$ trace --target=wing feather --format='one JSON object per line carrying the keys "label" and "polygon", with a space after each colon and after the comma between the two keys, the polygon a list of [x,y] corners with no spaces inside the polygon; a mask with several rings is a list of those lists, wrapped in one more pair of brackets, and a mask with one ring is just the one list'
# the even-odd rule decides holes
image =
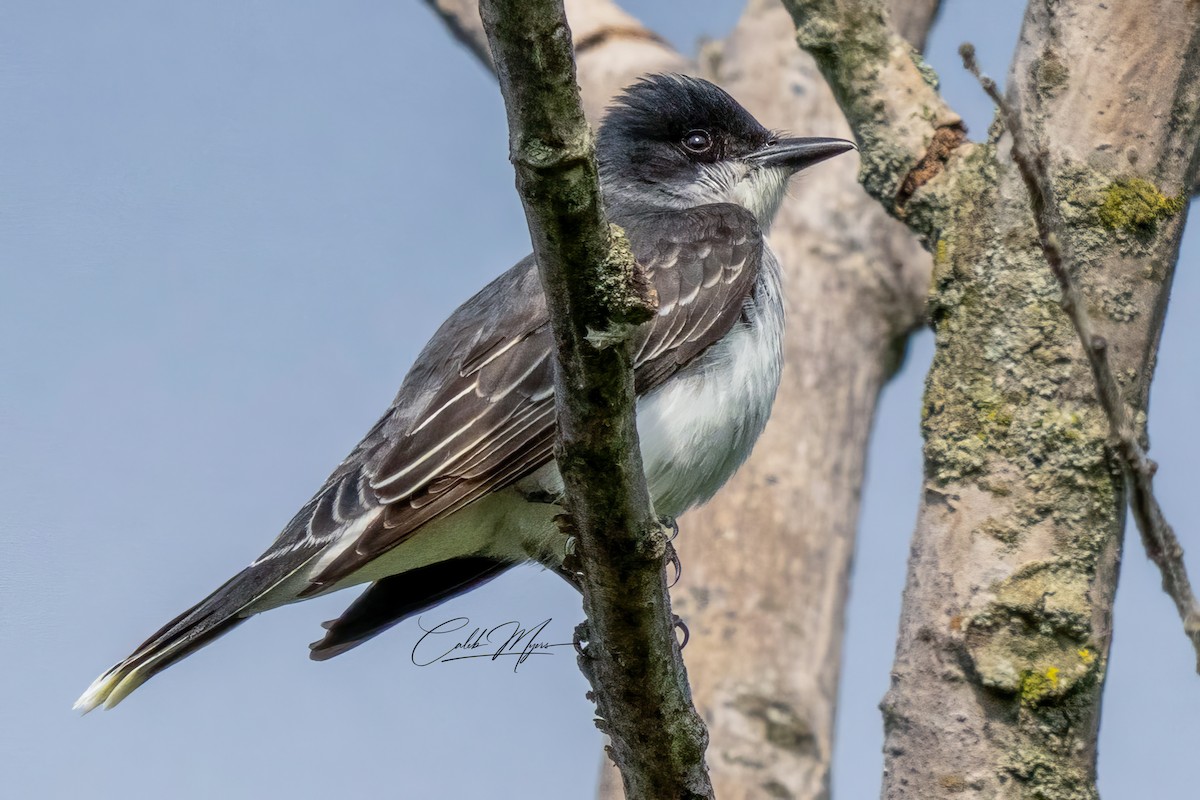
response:
{"label": "wing feather", "polygon": [[[355,542],[324,567],[304,595],[312,595],[345,578],[434,519],[444,518],[489,493],[510,485],[553,459],[553,340],[533,258],[527,258],[454,313],[422,351],[387,415],[310,504],[304,538],[314,543],[382,505],[383,513],[358,533]],[[660,311],[641,331],[634,347],[637,392],[648,392],[725,335],[739,320],[752,293],[762,253],[762,237],[752,215],[739,206],[721,204],[694,209],[653,213],[623,220],[635,254],[659,295]],[[296,537],[285,532],[275,546],[294,546]]]}

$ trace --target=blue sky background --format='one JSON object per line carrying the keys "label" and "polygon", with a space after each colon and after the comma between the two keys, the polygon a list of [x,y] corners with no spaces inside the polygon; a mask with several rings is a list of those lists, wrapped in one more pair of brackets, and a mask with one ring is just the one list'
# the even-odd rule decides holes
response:
{"label": "blue sky background", "polygon": [[[8,0],[0,9],[0,487],[0,771],[12,797],[159,798],[326,798],[333,796],[591,798],[601,745],[573,658],[565,654],[531,660],[514,675],[509,665],[469,662],[417,669],[408,655],[419,632],[414,620],[330,663],[311,663],[305,646],[354,596],[346,592],[261,616],[153,680],[117,710],[80,719],[69,706],[96,674],[258,554],[385,408],[415,353],[449,310],[529,249],[512,180],[501,101],[491,78],[447,36],[432,13],[416,2],[79,2]],[[923,334],[885,396],[874,440],[850,614],[834,787],[839,798],[877,797],[882,739],[877,704],[887,686],[905,564],[920,482],[919,396],[932,338]],[[1133,534],[1123,569],[1102,735],[1101,787],[1106,799],[1194,797],[1192,762],[1200,742],[1200,685],[1180,626]],[[1191,233],[1181,260],[1152,398],[1151,428],[1163,502],[1182,539],[1198,551],[1193,455],[1199,449],[1198,402],[1196,234]],[[985,130],[991,109],[953,54],[961,40],[974,40],[987,71],[1003,76],[1016,40],[1021,3],[951,0],[929,46],[946,93],[978,134]],[[494,621],[551,619],[549,638],[565,642],[580,614],[578,598],[557,577],[524,567],[437,612]],[[722,36],[738,17],[739,3],[630,2],[629,8],[687,52],[701,35]]]}

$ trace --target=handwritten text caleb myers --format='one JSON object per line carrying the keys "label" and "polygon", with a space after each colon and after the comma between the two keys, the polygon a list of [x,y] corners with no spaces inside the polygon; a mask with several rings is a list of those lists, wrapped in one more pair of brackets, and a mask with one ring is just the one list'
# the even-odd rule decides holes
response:
{"label": "handwritten text caleb myers", "polygon": [[422,666],[472,658],[486,658],[495,661],[507,655],[515,658],[514,671],[532,655],[552,655],[549,648],[571,646],[571,643],[551,643],[537,640],[550,622],[550,618],[530,628],[524,628],[515,620],[487,628],[475,627],[464,637],[458,634],[470,626],[469,617],[457,617],[427,629],[419,619],[417,624],[425,631],[413,648],[411,659],[415,665]]}

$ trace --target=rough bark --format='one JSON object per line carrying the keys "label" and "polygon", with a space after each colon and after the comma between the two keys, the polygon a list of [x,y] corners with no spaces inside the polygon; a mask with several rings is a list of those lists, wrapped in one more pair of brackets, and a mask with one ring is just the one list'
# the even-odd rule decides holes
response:
{"label": "rough bark", "polygon": [[[610,737],[609,753],[621,771],[628,798],[711,798],[713,794],[704,760],[708,732],[692,704],[670,604],[664,567],[668,541],[652,510],[641,461],[634,415],[635,396],[630,340],[616,338],[654,316],[653,294],[618,229],[609,229],[602,207],[592,139],[575,82],[574,53],[561,0],[482,0],[480,10],[508,115],[511,154],[556,340],[555,400],[558,434],[554,453],[563,478],[586,620],[576,637],[588,641],[577,660],[593,688],[599,727]],[[596,330],[607,333],[604,347],[589,341]]]}
{"label": "rough bark", "polygon": [[[932,307],[938,343],[924,401],[925,486],[909,567],[892,687],[885,701],[885,798],[1095,798],[1096,737],[1125,512],[1123,481],[1106,448],[1109,430],[1079,338],[1059,306],[1059,287],[1045,262],[1024,184],[1010,157],[1008,136],[996,141],[950,148],[943,168],[897,205],[887,183],[867,170],[863,181],[927,240],[936,255]],[[1166,0],[1134,5],[1033,0],[1029,7],[1010,79],[1009,100],[1047,154],[1073,272],[1109,349],[1127,401],[1143,412],[1182,227],[1185,191],[1195,183],[1200,111],[1200,13],[1194,3]],[[790,3],[805,46],[812,46],[853,123],[887,139],[876,123],[887,108],[869,102],[918,66],[898,64],[891,46],[836,53],[837,43],[888,42],[875,2]],[[891,142],[891,152],[911,153],[910,135]]]}
{"label": "rough bark", "polygon": [[[1110,450],[1123,472],[1131,515],[1139,530],[1148,556],[1161,571],[1164,591],[1171,597],[1198,658],[1197,668],[1200,672],[1200,604],[1195,597],[1183,558],[1182,548],[1157,499],[1152,482],[1158,466],[1146,455],[1135,420],[1114,372],[1107,340],[1095,330],[1088,304],[1073,277],[1065,241],[1068,232],[1048,161],[1048,155],[1001,93],[993,80],[980,72],[973,46],[965,43],[959,50],[965,64],[996,104],[1011,139],[1011,157],[1026,186],[1046,262],[1060,287],[1060,306],[1072,322],[1092,372],[1098,402],[1107,420]],[[1173,204],[1182,206],[1182,196]]]}
{"label": "rough bark", "polygon": [[796,24],[796,40],[815,60],[830,86],[863,151],[859,179],[866,190],[927,243],[933,242],[947,212],[936,189],[951,184],[949,172],[969,154],[972,146],[965,142],[965,129],[960,118],[938,94],[936,76],[909,43],[890,27],[888,7],[882,0],[782,0]]}

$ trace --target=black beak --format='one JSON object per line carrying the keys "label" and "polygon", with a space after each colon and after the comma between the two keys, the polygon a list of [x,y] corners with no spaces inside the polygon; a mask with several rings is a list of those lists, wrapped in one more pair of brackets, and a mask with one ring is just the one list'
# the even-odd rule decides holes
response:
{"label": "black beak", "polygon": [[762,167],[784,167],[796,172],[835,156],[858,148],[851,142],[836,138],[812,137],[774,139],[762,148],[746,157],[747,162]]}

